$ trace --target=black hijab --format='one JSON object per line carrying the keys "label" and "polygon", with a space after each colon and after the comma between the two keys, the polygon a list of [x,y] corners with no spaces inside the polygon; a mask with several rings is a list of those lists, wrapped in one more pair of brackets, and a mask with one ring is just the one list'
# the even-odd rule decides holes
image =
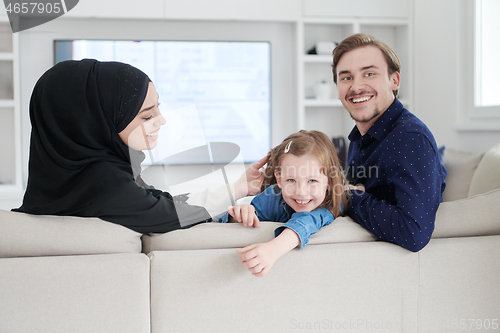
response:
{"label": "black hijab", "polygon": [[181,228],[210,218],[205,209],[175,201],[169,193],[151,189],[139,177],[140,164],[145,154],[129,149],[118,135],[135,118],[145,99],[150,79],[143,72],[129,65],[116,62],[101,62],[89,59],[80,61],[67,61],[59,63],[47,71],[37,82],[30,101],[30,116],[32,126],[28,183],[22,206],[14,211],[37,214],[95,217],[119,224],[142,233],[161,233]]}

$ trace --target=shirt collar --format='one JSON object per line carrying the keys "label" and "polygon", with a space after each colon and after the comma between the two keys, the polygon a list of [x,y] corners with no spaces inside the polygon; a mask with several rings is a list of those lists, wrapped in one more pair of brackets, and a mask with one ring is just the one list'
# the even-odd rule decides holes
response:
{"label": "shirt collar", "polygon": [[[365,135],[367,134],[372,137],[379,141],[382,141],[388,133],[388,129],[392,128],[392,126],[397,120],[403,109],[402,103],[396,98],[391,105],[380,117],[372,126]],[[353,141],[359,140],[362,136],[356,125],[353,129],[347,138],[352,142]]]}

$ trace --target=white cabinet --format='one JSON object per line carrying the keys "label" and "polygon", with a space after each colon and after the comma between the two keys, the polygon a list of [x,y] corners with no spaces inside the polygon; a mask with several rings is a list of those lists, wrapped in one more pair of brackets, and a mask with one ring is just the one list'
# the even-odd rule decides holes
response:
{"label": "white cabinet", "polygon": [[377,17],[390,18],[407,18],[410,7],[410,0],[325,0],[303,0],[303,16],[334,17],[368,17],[373,18]]}
{"label": "white cabinet", "polygon": [[301,0],[259,0],[245,1],[223,0],[202,1],[198,0],[132,0],[80,0],[76,6],[64,16],[67,17],[105,18],[162,19],[212,20],[249,20],[272,21],[294,21],[300,19],[302,6]]}
{"label": "white cabinet", "polygon": [[80,17],[111,18],[131,18],[135,19],[148,18],[163,18],[164,6],[164,0],[108,0],[104,1],[100,0],[80,0],[75,7],[64,15],[66,17]]}
{"label": "white cabinet", "polygon": [[18,64],[18,42],[17,35],[13,34],[9,23],[6,17],[0,16],[0,162],[0,198],[19,198],[22,192],[20,153],[20,148],[19,95],[19,88],[18,79],[19,75]]}
{"label": "white cabinet", "polygon": [[[395,51],[402,63],[401,80],[401,87],[399,93],[399,98],[407,108],[411,105],[412,95],[412,88],[411,81],[412,72],[410,54],[411,56],[411,25],[409,19],[380,19],[372,18],[368,19],[350,18],[304,18],[297,26],[297,38],[298,54],[297,58],[298,78],[298,123],[299,129],[315,129],[323,131],[331,137],[340,136],[347,136],[354,124],[338,99],[336,87],[333,82],[332,67],[332,55],[311,55],[306,53],[319,42],[333,42],[338,43],[347,37],[355,33],[366,33],[384,42]],[[322,82],[330,83],[330,99],[318,99],[315,87]]]}
{"label": "white cabinet", "polygon": [[230,0],[212,0],[208,1],[192,0],[165,0],[165,18],[170,19],[189,19],[212,20],[248,20],[271,21],[295,21],[299,19],[301,15],[301,0],[275,0],[271,1],[267,0],[238,1]]}

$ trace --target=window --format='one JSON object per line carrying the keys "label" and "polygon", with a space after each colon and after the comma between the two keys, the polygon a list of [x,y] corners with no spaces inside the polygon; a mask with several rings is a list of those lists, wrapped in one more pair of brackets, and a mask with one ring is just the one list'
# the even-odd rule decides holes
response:
{"label": "window", "polygon": [[474,102],[474,107],[479,108],[497,106],[497,112],[500,112],[500,96],[498,89],[500,74],[500,64],[498,60],[500,52],[500,21],[497,16],[500,12],[500,0],[476,0],[475,23],[475,50],[474,59],[475,65],[474,69],[475,73]]}
{"label": "window", "polygon": [[500,132],[500,94],[498,90],[500,83],[500,63],[497,59],[500,52],[500,21],[497,16],[500,11],[500,0],[463,0],[457,2],[457,29],[456,33],[457,41],[457,93],[458,97],[457,120],[455,128],[459,131],[481,131]]}

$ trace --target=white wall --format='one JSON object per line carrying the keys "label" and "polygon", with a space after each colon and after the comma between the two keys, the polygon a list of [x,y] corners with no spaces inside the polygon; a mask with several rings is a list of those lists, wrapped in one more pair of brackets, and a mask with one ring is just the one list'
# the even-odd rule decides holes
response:
{"label": "white wall", "polygon": [[[161,20],[149,19],[134,20],[130,19],[84,19],[63,17],[46,24],[20,33],[21,95],[21,107],[23,130],[22,148],[23,165],[27,165],[30,129],[28,112],[29,100],[32,88],[40,75],[53,64],[52,40],[56,38],[186,39],[209,40],[269,40],[272,44],[272,135],[272,145],[276,145],[287,135],[296,129],[297,123],[295,49],[295,28],[293,23],[283,21],[274,23],[269,22],[219,21],[212,20],[204,21]],[[438,144],[463,150],[483,152],[487,150],[495,143],[500,141],[500,131],[460,131],[456,129],[459,111],[464,109],[463,94],[464,77],[460,74],[463,69],[464,37],[463,6],[468,0],[414,0],[411,13],[413,21],[413,75],[414,79],[413,90],[414,102],[410,109],[427,124],[435,136]],[[405,68],[403,63],[403,76]]]}
{"label": "white wall", "polygon": [[464,94],[470,93],[464,89],[468,79],[465,74],[469,69],[466,61],[467,49],[467,34],[471,32],[466,19],[467,0],[414,0],[413,4],[414,40],[414,107],[413,111],[419,118],[425,122],[434,134],[438,144],[467,151],[485,152],[495,143],[500,142],[500,131],[470,131],[457,130],[456,126],[460,120],[459,112],[467,112]]}
{"label": "white wall", "polygon": [[22,139],[23,153],[23,165],[27,165],[27,160],[29,153],[29,137],[30,133],[29,112],[29,101],[32,90],[38,78],[53,65],[53,39],[109,39],[164,40],[231,40],[242,41],[246,40],[263,41],[270,41],[272,58],[271,62],[272,80],[271,84],[272,114],[272,146],[279,144],[282,140],[296,128],[296,108],[295,89],[296,85],[295,60],[295,29],[294,24],[287,22],[276,23],[264,22],[218,21],[143,20],[101,19],[91,19],[69,18],[63,17],[43,25],[20,33],[21,91],[21,113],[23,128]]}

